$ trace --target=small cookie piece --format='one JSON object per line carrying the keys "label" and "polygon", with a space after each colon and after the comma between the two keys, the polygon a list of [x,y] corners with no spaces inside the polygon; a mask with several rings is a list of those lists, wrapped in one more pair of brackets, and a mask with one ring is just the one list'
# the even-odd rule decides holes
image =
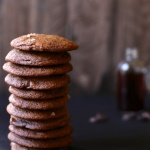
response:
{"label": "small cookie piece", "polygon": [[67,52],[56,53],[44,52],[40,53],[42,52],[32,52],[28,51],[28,52],[20,50],[14,49],[10,51],[5,58],[6,61],[11,62],[17,64],[31,66],[45,66],[56,65],[68,63],[71,59],[71,55]]}
{"label": "small cookie piece", "polygon": [[40,149],[49,148],[60,148],[68,146],[72,141],[72,139],[71,135],[59,138],[51,139],[34,139],[24,138],[15,134],[15,133],[10,132],[8,135],[8,138],[10,141],[23,146],[31,148],[42,148]]}
{"label": "small cookie piece", "polygon": [[10,125],[11,124],[15,126],[24,128],[34,130],[48,130],[57,128],[62,127],[66,125],[70,122],[70,117],[68,114],[63,116],[62,117],[50,119],[48,120],[40,120],[36,121],[38,120],[32,121],[34,120],[29,120],[17,117],[11,115],[10,121]]}
{"label": "small cookie piece", "polygon": [[150,112],[144,111],[145,112],[141,112],[141,113],[137,115],[136,119],[140,121],[150,121]]}
{"label": "small cookie piece", "polygon": [[62,75],[53,76],[43,77],[45,78],[41,77],[23,77],[10,74],[8,74],[5,78],[5,82],[9,85],[13,86],[17,88],[29,89],[38,90],[45,90],[58,88],[68,85],[70,81],[70,77],[67,75],[66,74]]}
{"label": "small cookie piece", "polygon": [[69,90],[68,86],[65,86],[63,87],[50,90],[32,90],[24,89],[20,89],[10,86],[9,88],[9,92],[19,97],[26,99],[40,100],[45,99],[49,99],[63,96],[68,94]]}
{"label": "small cookie piece", "polygon": [[10,103],[7,107],[7,112],[11,115],[22,118],[32,120],[45,120],[53,118],[58,118],[62,116],[63,116],[68,113],[67,107],[65,106],[61,108],[53,110],[36,110],[22,109],[18,107],[17,107]]}
{"label": "small cookie piece", "polygon": [[52,66],[42,67],[32,67],[20,65],[17,65],[10,62],[8,62],[3,65],[3,69],[9,73],[14,74],[12,75],[23,76],[29,76],[33,77],[46,76],[54,75],[65,74],[71,71],[72,71],[72,65],[70,63],[59,65]]}
{"label": "small cookie piece", "polygon": [[95,116],[91,117],[90,116],[89,122],[92,123],[104,122],[107,121],[107,117],[103,114],[101,113],[97,113]]}
{"label": "small cookie piece", "polygon": [[9,102],[13,104],[14,106],[25,109],[40,110],[56,109],[61,108],[65,106],[67,101],[70,99],[69,95],[66,95],[62,97],[54,98],[56,99],[43,100],[39,100],[37,101],[36,99],[36,101],[24,99],[18,97],[12,94],[11,94],[9,98]]}
{"label": "small cookie piece", "polygon": [[67,147],[61,148],[47,148],[45,149],[41,148],[43,149],[35,148],[31,148],[22,146],[15,143],[11,142],[11,150],[67,150]]}
{"label": "small cookie piece", "polygon": [[69,40],[65,38],[61,37],[57,35],[53,35],[39,34],[34,33],[32,34],[24,35],[15,39],[10,42],[11,46],[17,49],[19,49],[27,51],[40,51],[57,52],[61,52],[65,51],[74,50],[78,48],[78,45],[72,41]]}
{"label": "small cookie piece", "polygon": [[23,128],[17,127],[13,125],[11,125],[9,126],[9,130],[13,133],[22,137],[36,139],[51,139],[63,137],[71,134],[73,130],[72,126],[69,124],[63,127],[50,130],[40,131],[36,130],[32,130]]}

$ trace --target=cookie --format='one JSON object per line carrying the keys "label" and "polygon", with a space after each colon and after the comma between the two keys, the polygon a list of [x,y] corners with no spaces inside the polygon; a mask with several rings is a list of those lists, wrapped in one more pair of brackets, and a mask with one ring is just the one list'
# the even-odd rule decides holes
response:
{"label": "cookie", "polygon": [[22,109],[18,107],[17,107],[10,103],[7,107],[7,112],[11,115],[22,118],[32,120],[44,120],[54,118],[58,118],[68,113],[67,111],[67,107],[66,106],[58,109],[52,110],[36,110]]}
{"label": "cookie", "polygon": [[13,133],[22,137],[36,139],[51,139],[63,137],[71,134],[73,129],[72,130],[72,126],[68,124],[69,125],[67,125],[63,127],[50,130],[43,131],[33,130],[23,128],[17,127],[13,125],[11,125],[9,126],[9,130]]}
{"label": "cookie", "polygon": [[71,135],[59,138],[51,139],[32,139],[26,138],[19,136],[14,133],[10,132],[8,135],[8,137],[10,141],[23,146],[34,148],[42,148],[40,149],[47,148],[60,148],[68,146],[72,141],[72,139]]}
{"label": "cookie", "polygon": [[11,46],[17,49],[19,49],[29,51],[40,51],[57,52],[61,52],[65,51],[74,50],[78,48],[78,45],[72,41],[69,40],[65,38],[61,37],[57,35],[52,35],[38,34],[34,33],[32,34],[24,35],[15,39],[10,42]]}
{"label": "cookie", "polygon": [[63,87],[50,90],[32,90],[24,89],[20,89],[10,86],[9,88],[9,92],[17,96],[25,99],[29,99],[38,100],[47,99],[59,97],[63,96],[68,94],[69,90],[68,86],[65,86]]}
{"label": "cookie", "polygon": [[61,74],[65,74],[71,71],[72,71],[72,65],[69,63],[61,65],[50,66],[44,67],[32,67],[20,65],[17,65],[10,62],[8,62],[3,65],[3,69],[9,73],[19,76],[29,76],[33,77],[44,76],[57,75]]}
{"label": "cookie", "polygon": [[9,98],[9,102],[13,104],[14,106],[24,109],[41,110],[56,109],[63,107],[67,104],[66,103],[69,99],[70,98],[69,95],[65,95],[65,96],[52,99],[40,100],[36,100],[36,101],[24,99],[18,97],[12,94],[11,94]]}
{"label": "cookie", "polygon": [[62,75],[53,76],[43,77],[45,78],[41,77],[23,77],[10,74],[8,74],[5,78],[5,82],[9,85],[13,86],[17,88],[29,89],[38,90],[45,90],[59,88],[64,86],[68,84],[69,84],[70,80],[70,77],[67,75],[66,74]]}
{"label": "cookie", "polygon": [[62,127],[68,124],[70,120],[70,116],[68,114],[63,116],[62,117],[50,119],[48,120],[37,120],[39,121],[35,120],[36,121],[32,120],[29,120],[17,117],[11,115],[10,122],[10,124],[15,125],[15,126],[24,128],[34,130],[47,130],[54,129],[60,127]]}
{"label": "cookie", "polygon": [[15,143],[11,142],[11,150],[67,150],[67,147],[61,148],[47,148],[45,149],[41,148],[43,149],[39,148],[41,149],[37,148],[33,148],[25,147]]}
{"label": "cookie", "polygon": [[28,52],[15,49],[14,49],[10,51],[5,58],[6,61],[11,62],[17,64],[31,66],[46,66],[55,65],[64,64],[68,63],[71,59],[71,55],[67,52],[56,53],[44,52],[40,53],[42,52],[32,52],[28,51]]}
{"label": "cookie", "polygon": [[37,148],[33,148],[25,147],[15,143],[11,142],[11,150],[68,150],[68,148],[67,147],[61,148],[47,148],[45,149],[41,148],[43,149],[39,148],[41,149]]}

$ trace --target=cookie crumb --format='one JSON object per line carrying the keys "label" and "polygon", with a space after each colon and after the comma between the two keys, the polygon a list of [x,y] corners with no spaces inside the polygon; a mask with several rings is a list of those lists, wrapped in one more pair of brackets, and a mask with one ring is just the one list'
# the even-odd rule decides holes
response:
{"label": "cookie crumb", "polygon": [[96,116],[90,118],[89,121],[91,123],[103,122],[107,120],[107,117],[104,115],[100,113],[97,113]]}
{"label": "cookie crumb", "polygon": [[31,41],[35,41],[34,37],[32,40],[31,38]]}
{"label": "cookie crumb", "polygon": [[31,33],[26,36],[29,38],[33,36],[36,36],[36,33]]}
{"label": "cookie crumb", "polygon": [[128,121],[132,120],[136,117],[136,113],[134,112],[129,112],[124,114],[123,113],[122,120],[124,121]]}
{"label": "cookie crumb", "polygon": [[30,36],[36,36],[36,33],[30,33]]}
{"label": "cookie crumb", "polygon": [[53,112],[52,111],[51,116],[55,116],[55,112]]}
{"label": "cookie crumb", "polygon": [[149,121],[150,119],[150,113],[148,112],[142,112],[138,117],[137,115],[137,120],[142,121]]}
{"label": "cookie crumb", "polygon": [[29,34],[27,35],[28,39],[31,35]]}

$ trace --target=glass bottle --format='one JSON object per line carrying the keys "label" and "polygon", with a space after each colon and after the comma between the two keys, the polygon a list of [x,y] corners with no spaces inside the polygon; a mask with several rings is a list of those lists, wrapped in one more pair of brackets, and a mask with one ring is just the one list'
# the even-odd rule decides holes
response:
{"label": "glass bottle", "polygon": [[127,48],[125,58],[125,60],[119,63],[117,70],[117,90],[118,108],[119,110],[132,111],[138,111],[144,109],[144,104],[146,92],[145,83],[145,77],[146,69],[143,62],[139,59],[139,57],[138,52],[136,48]]}

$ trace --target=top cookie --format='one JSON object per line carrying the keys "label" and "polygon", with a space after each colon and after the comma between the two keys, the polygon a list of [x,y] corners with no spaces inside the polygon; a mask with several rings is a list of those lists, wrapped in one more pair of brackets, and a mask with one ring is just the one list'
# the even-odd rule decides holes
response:
{"label": "top cookie", "polygon": [[10,42],[11,46],[17,49],[19,49],[29,51],[40,51],[57,52],[62,52],[67,51],[74,50],[78,48],[78,45],[72,41],[69,40],[64,38],[57,35],[49,35],[41,34],[31,33],[33,34],[24,35],[15,39]]}

